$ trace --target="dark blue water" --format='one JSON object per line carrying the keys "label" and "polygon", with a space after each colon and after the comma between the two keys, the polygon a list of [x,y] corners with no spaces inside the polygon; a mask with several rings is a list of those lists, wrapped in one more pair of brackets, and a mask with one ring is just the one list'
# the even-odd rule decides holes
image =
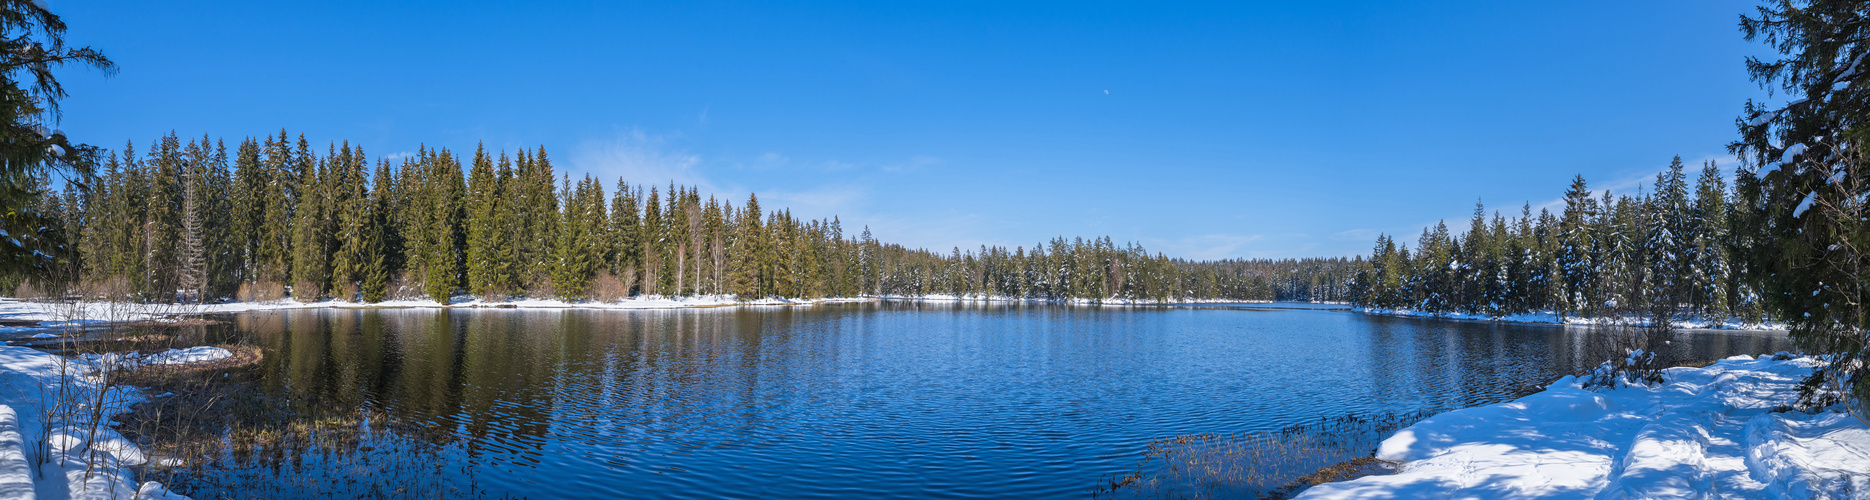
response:
{"label": "dark blue water", "polygon": [[[489,496],[569,497],[918,498],[930,497],[1081,498],[1100,476],[1132,471],[1146,442],[1178,434],[1267,430],[1341,414],[1457,407],[1510,400],[1519,386],[1582,371],[1602,360],[1600,336],[1589,329],[1376,317],[1322,307],[1216,306],[1149,308],[872,303],[818,306],[647,311],[405,310],[315,310],[237,315],[238,335],[263,348],[262,391],[295,404],[305,419],[332,410],[367,408],[374,423],[395,422],[390,432],[424,436],[433,446],[419,447],[449,481],[466,483]],[[1707,359],[1790,348],[1781,333],[1686,332],[1678,343],[1684,357]],[[189,484],[197,498],[243,496],[240,481],[213,481],[212,470]],[[350,467],[364,481],[400,481],[393,476],[371,479],[371,467]],[[225,469],[264,466],[230,461]]]}

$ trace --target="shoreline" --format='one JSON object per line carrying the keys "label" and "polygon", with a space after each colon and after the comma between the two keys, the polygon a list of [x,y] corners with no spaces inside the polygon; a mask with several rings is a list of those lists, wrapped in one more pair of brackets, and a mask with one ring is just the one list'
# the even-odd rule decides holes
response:
{"label": "shoreline", "polygon": [[168,321],[191,316],[267,311],[329,309],[512,309],[545,310],[663,310],[738,307],[793,307],[849,303],[884,302],[1051,304],[1108,307],[1147,307],[1210,304],[1262,304],[1275,302],[1222,299],[1206,299],[1163,301],[1120,299],[1103,300],[1087,299],[1037,299],[991,296],[960,296],[934,294],[923,296],[893,295],[807,299],[763,299],[740,301],[728,296],[640,297],[607,302],[546,299],[528,299],[486,301],[470,296],[459,296],[447,303],[430,300],[394,300],[372,303],[331,300],[307,303],[288,299],[266,302],[230,302],[203,304],[183,304],[45,301],[0,297],[0,334],[34,333],[55,330],[79,330],[98,326],[149,321]]}
{"label": "shoreline", "polygon": [[1423,420],[1382,441],[1373,458],[1400,464],[1396,473],[1312,486],[1295,499],[1504,497],[1519,498],[1613,496],[1620,498],[1693,497],[1736,493],[1744,497],[1800,498],[1830,492],[1870,490],[1870,428],[1842,411],[1826,410],[1809,413],[1786,410],[1797,398],[1799,381],[1821,360],[1782,353],[1771,357],[1732,356],[1707,367],[1667,368],[1667,382],[1653,386],[1631,385],[1596,391],[1585,389],[1579,378],[1567,375],[1539,392],[1508,402],[1445,412]]}
{"label": "shoreline", "polygon": [[[1351,307],[1352,312],[1373,316],[1454,320],[1461,321],[1569,326],[1648,326],[1647,322],[1641,320],[1622,322],[1610,318],[1562,317],[1550,312],[1527,313],[1496,316],[1481,314],[1453,313],[1435,313],[1410,309],[1394,309],[1359,307]],[[1749,323],[1728,319],[1717,325],[1711,325],[1706,321],[1694,319],[1672,321],[1671,327],[1681,330],[1715,330],[1781,332],[1786,331],[1785,325],[1773,322]]]}

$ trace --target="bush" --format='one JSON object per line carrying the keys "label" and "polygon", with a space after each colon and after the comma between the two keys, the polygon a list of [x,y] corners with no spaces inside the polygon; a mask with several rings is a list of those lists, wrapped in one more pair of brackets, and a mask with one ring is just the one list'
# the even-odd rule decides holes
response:
{"label": "bush", "polygon": [[286,292],[284,285],[278,282],[262,281],[253,283],[243,283],[239,285],[236,296],[237,300],[244,302],[276,302],[285,298]]}
{"label": "bush", "polygon": [[319,284],[308,281],[301,281],[294,284],[291,290],[291,295],[294,300],[301,302],[315,302],[320,299],[322,292],[322,288]]}
{"label": "bush", "polygon": [[1587,389],[1611,389],[1633,385],[1653,385],[1665,382],[1664,370],[1675,365],[1674,329],[1663,320],[1641,326],[1618,325],[1605,328],[1611,350],[1606,356],[1608,359],[1591,372],[1579,379],[1581,386]]}
{"label": "bush", "polygon": [[598,274],[592,283],[591,290],[592,298],[599,302],[613,302],[627,298],[629,289],[619,279],[608,272]]}
{"label": "bush", "polygon": [[17,287],[14,293],[14,297],[22,299],[39,299],[46,298],[45,292],[30,279],[25,279]]}
{"label": "bush", "polygon": [[526,288],[526,296],[537,299],[549,299],[557,296],[557,291],[548,273],[535,273],[525,281],[524,287]]}

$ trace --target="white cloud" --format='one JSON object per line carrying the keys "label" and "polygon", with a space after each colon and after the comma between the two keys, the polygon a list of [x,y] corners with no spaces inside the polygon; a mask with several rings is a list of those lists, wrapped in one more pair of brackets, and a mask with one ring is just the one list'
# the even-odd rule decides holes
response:
{"label": "white cloud", "polygon": [[837,216],[841,218],[849,218],[863,211],[869,198],[869,189],[863,186],[851,185],[831,185],[802,190],[773,190],[760,193],[763,206],[773,209],[789,209],[795,217],[807,219],[822,219]]}
{"label": "white cloud", "polygon": [[[1154,253],[1161,253],[1169,256],[1197,260],[1214,260],[1232,258],[1258,258],[1265,252],[1256,252],[1242,247],[1266,239],[1266,235],[1208,234],[1171,240],[1152,239],[1143,241],[1144,247]],[[1281,253],[1287,253],[1290,249],[1281,248]]]}
{"label": "white cloud", "polygon": [[639,129],[629,129],[611,138],[586,142],[575,148],[569,162],[572,170],[593,175],[608,185],[620,178],[634,185],[665,185],[672,182],[678,185],[697,186],[705,193],[720,192],[702,170],[700,157],[672,145],[670,136],[649,134]]}

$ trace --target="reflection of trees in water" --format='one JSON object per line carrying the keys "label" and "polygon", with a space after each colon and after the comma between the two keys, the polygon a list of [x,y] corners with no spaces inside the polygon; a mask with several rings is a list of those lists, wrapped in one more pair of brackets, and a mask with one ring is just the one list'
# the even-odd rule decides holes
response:
{"label": "reflection of trees in water", "polygon": [[[1611,357],[1624,355],[1613,331],[1600,327],[1541,325],[1374,316],[1359,316],[1371,338],[1363,345],[1365,359],[1373,374],[1374,394],[1409,395],[1427,406],[1460,407],[1504,401],[1517,397],[1518,389],[1530,385],[1542,385],[1563,376],[1586,373]],[[1667,345],[1669,358],[1686,363],[1707,362],[1738,354],[1766,354],[1793,348],[1782,333],[1680,330]]]}

